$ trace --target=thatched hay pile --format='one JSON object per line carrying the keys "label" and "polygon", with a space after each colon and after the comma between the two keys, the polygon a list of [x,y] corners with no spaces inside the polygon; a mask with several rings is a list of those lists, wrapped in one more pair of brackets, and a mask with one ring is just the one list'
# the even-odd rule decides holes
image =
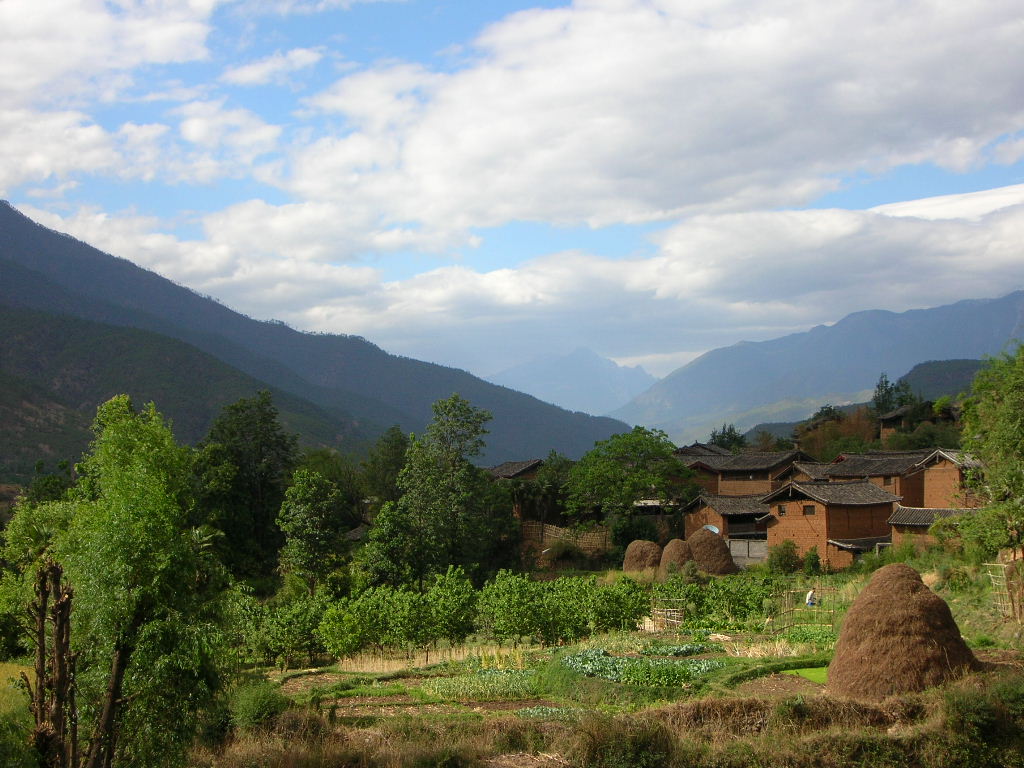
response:
{"label": "thatched hay pile", "polygon": [[828,673],[828,693],[854,698],[878,700],[890,695],[916,692],[942,683],[965,672],[980,669],[980,665],[961,637],[959,629],[945,601],[926,587],[917,571],[904,564],[892,564],[878,570],[850,608],[846,616]]}
{"label": "thatched hay pile", "polygon": [[680,570],[686,562],[693,560],[693,556],[689,544],[685,541],[681,539],[672,539],[665,546],[661,555],[659,572],[664,576],[670,575],[671,572]]}
{"label": "thatched hay pile", "polygon": [[625,553],[623,567],[623,571],[641,571],[651,568],[658,568],[661,560],[662,548],[656,542],[644,540],[635,540],[628,545]]}
{"label": "thatched hay pile", "polygon": [[723,575],[736,573],[740,570],[734,561],[726,541],[719,535],[703,527],[691,535],[687,541],[694,559],[701,570],[711,575]]}

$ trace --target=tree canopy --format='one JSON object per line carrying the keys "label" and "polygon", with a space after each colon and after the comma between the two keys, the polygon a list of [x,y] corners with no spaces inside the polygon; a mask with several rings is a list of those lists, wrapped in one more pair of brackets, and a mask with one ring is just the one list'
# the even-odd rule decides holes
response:
{"label": "tree canopy", "polygon": [[1020,548],[1024,539],[1024,344],[1012,352],[990,359],[987,365],[975,376],[971,397],[967,402],[964,416],[963,447],[984,464],[984,474],[974,479],[984,494],[993,502],[999,504],[1004,513],[1004,519],[1014,547]]}
{"label": "tree canopy", "polygon": [[387,502],[378,514],[361,555],[361,561],[373,582],[392,584],[414,583],[422,589],[430,575],[442,573],[451,565],[462,566],[473,576],[498,566],[487,553],[498,556],[512,530],[511,505],[501,489],[468,460],[480,452],[490,413],[473,406],[457,394],[434,404],[434,420],[428,425],[422,438],[412,437],[398,481],[402,496],[395,502]]}
{"label": "tree canopy", "polygon": [[[36,586],[24,591],[36,651],[35,680],[31,688],[37,747],[45,764],[93,768],[115,764],[126,766],[161,766],[182,763],[199,713],[219,686],[222,651],[218,608],[228,581],[213,552],[214,531],[190,526],[194,500],[191,450],[176,444],[170,430],[152,404],[136,414],[126,396],[118,396],[100,407],[94,424],[95,440],[78,469],[78,481],[66,501],[20,505],[7,533],[4,557],[18,568],[5,578]],[[83,748],[76,747],[78,732],[83,735]]]}
{"label": "tree canopy", "polygon": [[636,500],[655,499],[668,502],[685,498],[691,489],[688,479],[692,473],[673,455],[675,447],[664,432],[638,426],[629,432],[621,433],[599,442],[573,466],[569,473],[567,511],[579,517],[600,509],[604,517],[632,514]]}

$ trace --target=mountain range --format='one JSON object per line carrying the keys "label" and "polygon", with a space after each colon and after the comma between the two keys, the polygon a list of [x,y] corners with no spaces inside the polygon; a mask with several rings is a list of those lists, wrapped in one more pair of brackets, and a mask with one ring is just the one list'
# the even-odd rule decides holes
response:
{"label": "mountain range", "polygon": [[[0,307],[8,310],[0,318],[7,343],[0,358],[0,374],[9,385],[29,399],[43,421],[86,424],[104,396],[128,389],[139,401],[153,400],[174,419],[179,439],[192,440],[203,433],[220,407],[263,388],[273,391],[286,423],[306,443],[357,451],[392,423],[418,433],[431,420],[431,403],[456,393],[492,413],[484,463],[538,457],[553,449],[577,458],[597,441],[628,428],[621,422],[568,411],[455,369],[390,354],[359,336],[302,333],[280,323],[254,320],[130,262],[35,223],[7,203],[0,204]],[[0,404],[0,432],[12,429],[20,403],[10,395]],[[34,350],[45,341],[53,350],[32,363]],[[14,463],[14,455],[0,455],[0,465]],[[115,334],[115,329],[149,332],[145,334]],[[75,348],[89,351],[75,362]],[[75,343],[57,348],[60,337]]]}
{"label": "mountain range", "polygon": [[761,422],[778,422],[802,419],[827,402],[835,405],[868,400],[882,371],[893,381],[919,363],[931,360],[976,359],[1001,352],[1016,339],[1024,339],[1024,290],[999,298],[960,301],[954,304],[899,313],[877,310],[853,313],[833,324],[763,342],[742,342],[708,352],[668,375],[611,415],[630,423],[663,429],[678,443],[706,438],[712,429],[729,422],[743,431]]}
{"label": "mountain range", "polygon": [[486,377],[491,382],[530,394],[542,400],[569,409],[597,415],[606,413],[622,406],[654,384],[657,379],[640,367],[621,366],[589,349],[581,348],[566,355],[541,357]]}

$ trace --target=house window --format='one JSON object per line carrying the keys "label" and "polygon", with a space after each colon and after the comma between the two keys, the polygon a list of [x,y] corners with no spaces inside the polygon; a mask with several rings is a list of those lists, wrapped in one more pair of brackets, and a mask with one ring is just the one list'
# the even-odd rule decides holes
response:
{"label": "house window", "polygon": [[781,516],[785,516],[786,512],[786,505],[783,504],[778,506],[778,515]]}
{"label": "house window", "polygon": [[885,476],[883,479],[883,485],[886,486],[891,486],[893,483],[893,478],[890,476]]}
{"label": "house window", "polygon": [[803,505],[803,515],[815,515],[815,505]]}

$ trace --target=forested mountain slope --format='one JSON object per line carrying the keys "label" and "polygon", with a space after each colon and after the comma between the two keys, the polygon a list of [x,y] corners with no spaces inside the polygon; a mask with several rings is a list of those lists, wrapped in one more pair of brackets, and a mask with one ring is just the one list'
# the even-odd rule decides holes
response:
{"label": "forested mountain slope", "polygon": [[361,430],[377,431],[395,422],[408,431],[419,431],[431,419],[430,404],[455,392],[493,413],[485,462],[545,455],[551,448],[578,457],[597,441],[626,428],[622,422],[569,412],[526,395],[480,380],[467,372],[388,354],[367,340],[354,336],[302,333],[278,323],[254,320],[121,258],[113,257],[81,242],[36,224],[7,204],[0,204],[0,305],[56,311],[95,321],[150,330],[185,341],[263,382],[310,401],[337,416],[350,415]]}
{"label": "forested mountain slope", "polygon": [[968,300],[940,307],[896,313],[877,310],[854,313],[829,326],[817,326],[809,331],[762,342],[743,342],[708,352],[668,375],[613,415],[630,422],[664,429],[678,442],[707,436],[711,428],[730,421],[743,430],[758,422],[802,418],[823,402],[839,403],[863,399],[884,370],[893,380],[909,371],[915,364],[930,360],[977,358],[1001,352],[1012,340],[1021,338],[1024,327],[1024,292],[1019,291],[998,299]]}

